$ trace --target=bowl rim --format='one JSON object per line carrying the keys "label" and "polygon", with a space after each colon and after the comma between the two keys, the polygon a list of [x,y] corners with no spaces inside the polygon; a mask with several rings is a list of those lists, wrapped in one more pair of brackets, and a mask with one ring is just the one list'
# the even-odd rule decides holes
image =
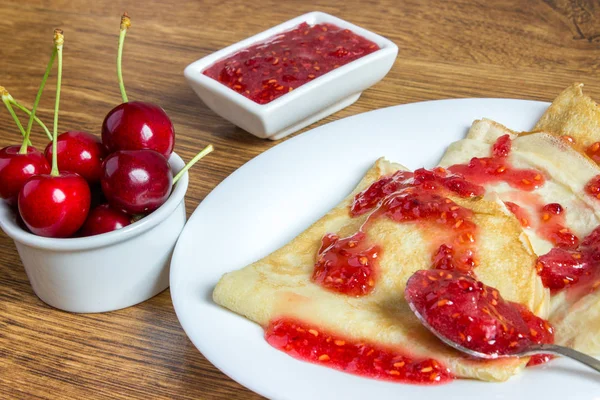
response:
{"label": "bowl rim", "polygon": [[[329,81],[339,78],[352,70],[385,58],[391,53],[398,53],[398,46],[390,40],[373,32],[342,19],[320,11],[313,11],[291,19],[203,57],[189,64],[184,70],[184,75],[188,81],[196,83],[225,97],[239,106],[255,114],[263,117],[287,105]],[[311,24],[326,22],[335,24],[343,28],[349,29],[354,33],[374,42],[380,46],[379,50],[357,59],[338,68],[328,72],[266,104],[259,104],[215,80],[203,74],[205,69],[216,62],[244,49],[278,34],[289,30],[304,22]]]}
{"label": "bowl rim", "polygon": [[[154,227],[171,216],[178,206],[184,199],[188,187],[189,179],[187,171],[182,176],[173,189],[167,201],[156,210],[138,221],[118,230],[88,237],[74,238],[51,238],[39,236],[26,231],[17,224],[12,207],[0,200],[0,228],[17,243],[37,248],[55,251],[81,251],[104,247],[123,242],[140,235]],[[169,163],[173,172],[179,171],[186,164],[174,151],[169,158]]]}

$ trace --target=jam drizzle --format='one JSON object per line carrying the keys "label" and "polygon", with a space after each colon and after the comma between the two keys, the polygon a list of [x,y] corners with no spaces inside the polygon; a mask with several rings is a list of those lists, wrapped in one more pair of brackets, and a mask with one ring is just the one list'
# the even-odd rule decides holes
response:
{"label": "jam drizzle", "polygon": [[[412,275],[408,280],[405,292],[405,298],[428,323],[432,327],[445,337],[467,348],[478,352],[497,356],[516,354],[535,343],[552,343],[554,339],[554,330],[546,321],[536,316],[523,305],[504,300],[498,290],[483,283],[465,274],[438,270],[421,270]],[[538,358],[533,363],[539,363],[544,359]]]}
{"label": "jam drizzle", "polygon": [[310,26],[305,22],[293,29],[270,38],[261,43],[253,45],[217,62],[202,73],[259,104],[266,104],[303,85],[333,70],[380,49],[378,45],[348,30],[326,23]]}
{"label": "jam drizzle", "polygon": [[350,296],[360,296],[368,294],[373,288],[375,283],[375,263],[380,251],[378,246],[368,247],[365,241],[366,235],[360,230],[353,236],[341,239],[336,235],[328,234],[323,237],[312,279],[316,283],[330,290],[343,293]]}
{"label": "jam drizzle", "polygon": [[448,168],[451,172],[462,175],[467,180],[479,185],[504,181],[512,187],[525,191],[531,191],[540,187],[545,183],[545,176],[540,172],[533,169],[518,169],[511,166],[508,160],[512,145],[509,134],[499,137],[492,147],[491,157],[472,158],[468,164],[456,164]]}
{"label": "jam drizzle", "polygon": [[358,232],[352,236],[341,239],[336,235],[328,234],[323,237],[312,277],[313,282],[333,291],[351,296],[361,296],[369,294],[374,288],[376,280],[377,259],[381,251],[377,245],[369,245],[365,229],[376,219],[385,217],[399,223],[413,222],[428,223],[428,228],[438,243],[433,246],[432,267],[448,270],[458,270],[471,274],[477,263],[475,254],[476,226],[472,219],[473,214],[471,210],[460,206],[445,196],[448,191],[462,197],[471,197],[480,195],[484,192],[480,186],[474,185],[455,175],[450,174],[441,167],[431,171],[421,168],[413,172],[399,171],[391,176],[382,178],[360,193],[356,195],[350,209],[350,215],[356,216],[372,211]]}
{"label": "jam drizzle", "polygon": [[576,289],[578,297],[589,293],[600,287],[600,226],[583,239],[580,245],[569,248],[561,247],[555,247],[546,254],[538,258],[537,269],[538,273],[542,279],[544,286],[550,289],[553,295],[565,289],[569,288]]}
{"label": "jam drizzle", "polygon": [[295,358],[305,361],[330,367],[342,371],[372,378],[397,382],[429,384],[436,384],[449,382],[454,378],[447,368],[435,360],[431,359],[415,359],[392,349],[360,341],[350,340],[336,336],[294,320],[285,318],[272,321],[266,330],[265,337],[269,344]]}

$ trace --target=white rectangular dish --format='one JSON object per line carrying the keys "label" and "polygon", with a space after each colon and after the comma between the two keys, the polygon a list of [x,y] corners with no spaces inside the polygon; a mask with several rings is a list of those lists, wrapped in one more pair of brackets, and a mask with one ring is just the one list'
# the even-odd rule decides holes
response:
{"label": "white rectangular dish", "polygon": [[[217,114],[256,136],[273,140],[280,139],[309,125],[355,102],[364,90],[381,80],[390,70],[397,55],[398,47],[390,40],[338,18],[322,12],[311,12],[290,20],[202,58],[187,66],[184,73],[189,84],[206,105]],[[380,49],[331,71],[266,104],[258,104],[217,81],[203,74],[204,70],[218,61],[228,57],[243,49],[296,27],[304,22],[310,25],[322,23],[330,23],[349,30],[377,44]]]}

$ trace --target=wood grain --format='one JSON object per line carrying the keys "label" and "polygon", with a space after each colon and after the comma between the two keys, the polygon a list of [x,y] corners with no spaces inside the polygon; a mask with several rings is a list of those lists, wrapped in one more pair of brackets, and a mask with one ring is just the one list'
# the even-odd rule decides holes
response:
{"label": "wood grain", "polygon": [[[510,0],[495,2],[485,0],[327,1],[231,1],[215,0],[176,2],[167,0],[138,2],[117,0],[79,1],[3,1],[0,5],[0,85],[6,86],[13,96],[31,105],[50,52],[52,29],[59,26],[65,30],[64,73],[60,123],[60,131],[75,129],[98,133],[104,116],[119,100],[114,63],[120,13],[126,9],[134,21],[125,46],[124,73],[129,97],[161,104],[173,119],[177,133],[176,151],[187,160],[210,141],[218,150],[193,169],[187,200],[189,214],[217,184],[245,162],[276,144],[254,138],[208,110],[185,83],[181,72],[188,63],[232,43],[305,12],[317,10],[328,12],[377,32],[393,40],[400,48],[399,57],[388,76],[368,91],[356,103],[309,128],[355,114],[397,104],[434,99],[466,97],[507,97],[550,101],[561,89],[575,81],[587,82],[586,92],[600,100],[600,2],[596,0]],[[33,294],[12,241],[2,234],[0,238],[0,398],[15,399],[247,399],[260,398],[217,371],[193,346],[182,331],[174,313],[168,291],[140,305],[112,313],[93,315],[73,315],[47,307]],[[19,141],[18,134],[6,111],[0,114],[0,148]],[[52,93],[49,89],[42,101],[39,116],[51,122]],[[37,132],[33,141],[39,147],[46,145],[43,136]]]}

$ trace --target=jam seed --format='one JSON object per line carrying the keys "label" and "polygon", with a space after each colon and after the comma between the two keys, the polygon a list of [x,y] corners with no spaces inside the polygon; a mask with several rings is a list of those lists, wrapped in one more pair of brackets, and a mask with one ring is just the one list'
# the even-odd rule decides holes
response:
{"label": "jam seed", "polygon": [[530,333],[532,337],[536,337],[538,334],[538,332],[532,328],[530,328]]}
{"label": "jam seed", "polygon": [[405,362],[403,361],[399,361],[401,362],[397,362],[393,364],[394,368],[402,368],[405,364]]}
{"label": "jam seed", "polygon": [[532,182],[527,179],[522,179],[521,181],[523,184],[530,185],[531,183]]}
{"label": "jam seed", "polygon": [[442,299],[437,302],[437,306],[440,307],[448,304],[452,305],[453,303],[453,302],[447,299]]}
{"label": "jam seed", "polygon": [[429,366],[431,367],[425,367],[421,369],[422,370],[420,371],[425,373],[433,371],[433,367]]}
{"label": "jam seed", "polygon": [[345,345],[345,341],[341,340],[336,340],[335,339],[334,344],[338,346],[343,346]]}
{"label": "jam seed", "polygon": [[387,374],[398,376],[400,375],[400,372],[396,370],[391,370],[387,372],[389,373]]}
{"label": "jam seed", "polygon": [[317,331],[313,329],[309,329],[309,333],[316,337],[319,335],[318,331]]}
{"label": "jam seed", "polygon": [[542,217],[543,221],[548,221],[550,218],[551,217],[549,213],[543,213]]}
{"label": "jam seed", "polygon": [[318,357],[319,362],[320,361],[329,361],[330,359],[329,355],[325,354],[323,354]]}

